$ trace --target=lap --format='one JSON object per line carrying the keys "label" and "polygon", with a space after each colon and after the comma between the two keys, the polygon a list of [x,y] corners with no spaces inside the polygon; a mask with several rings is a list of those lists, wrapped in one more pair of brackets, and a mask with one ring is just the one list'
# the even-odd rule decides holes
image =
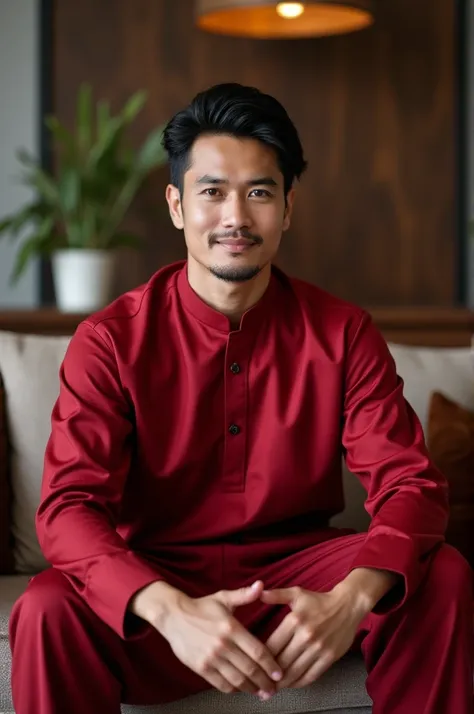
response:
{"label": "lap", "polygon": [[[65,576],[53,567],[33,577],[20,601],[24,611],[49,611],[55,619],[69,608],[75,612],[80,611],[85,627],[96,634],[119,668],[124,691],[123,701],[142,703],[170,700],[208,688],[207,683],[184,666],[175,658],[167,641],[150,626],[144,625],[136,635],[124,641],[93,613]],[[262,579],[267,589],[296,586],[319,592],[328,590],[345,577],[367,534],[344,534],[333,532],[328,540],[313,545],[309,537],[306,542],[290,542],[286,539],[258,544],[229,544],[215,550],[216,572],[223,573],[217,557],[226,561],[224,581],[208,577],[205,589],[193,587],[194,592],[209,593],[225,587],[231,589],[250,584],[257,579]],[[427,563],[425,580],[416,595],[423,598],[428,589],[434,595],[443,581],[452,582],[456,576],[463,577],[463,583],[467,583],[462,556],[448,546],[442,546]],[[269,637],[288,611],[287,606],[270,606],[259,601],[251,605],[237,609],[234,615],[263,642]],[[175,573],[171,567],[165,577],[171,585],[182,588],[187,579],[185,569]],[[212,565],[210,558],[206,563],[206,569]]]}

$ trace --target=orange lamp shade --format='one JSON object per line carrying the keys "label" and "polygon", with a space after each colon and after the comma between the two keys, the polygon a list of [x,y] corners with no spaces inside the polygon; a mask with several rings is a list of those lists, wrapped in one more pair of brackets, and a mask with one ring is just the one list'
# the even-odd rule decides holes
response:
{"label": "orange lamp shade", "polygon": [[280,2],[264,0],[196,0],[196,19],[198,27],[211,33],[264,39],[291,38],[299,38],[348,33],[365,28],[374,23],[375,7],[375,0],[313,0],[298,2]]}

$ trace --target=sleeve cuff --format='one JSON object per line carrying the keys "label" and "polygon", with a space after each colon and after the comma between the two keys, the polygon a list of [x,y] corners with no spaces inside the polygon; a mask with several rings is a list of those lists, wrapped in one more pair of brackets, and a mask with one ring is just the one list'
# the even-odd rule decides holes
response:
{"label": "sleeve cuff", "polygon": [[369,568],[388,571],[398,574],[403,577],[403,582],[391,589],[385,596],[381,598],[372,611],[375,614],[388,614],[395,611],[402,606],[417,588],[420,577],[420,570],[414,546],[409,538],[394,534],[369,534],[359,553],[351,565],[350,570],[361,568]]}
{"label": "sleeve cuff", "polygon": [[108,625],[123,639],[127,639],[136,632],[136,627],[131,633],[129,625],[139,618],[128,618],[127,608],[131,599],[139,590],[153,582],[163,580],[162,576],[148,563],[130,550],[101,558],[89,568],[85,593],[85,598],[88,604],[104,622]]}

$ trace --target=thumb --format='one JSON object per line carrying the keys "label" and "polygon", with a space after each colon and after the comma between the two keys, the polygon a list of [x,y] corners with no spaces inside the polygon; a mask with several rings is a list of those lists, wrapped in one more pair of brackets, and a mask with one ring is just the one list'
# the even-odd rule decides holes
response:
{"label": "thumb", "polygon": [[263,590],[261,596],[261,600],[266,603],[271,604],[289,604],[293,603],[298,595],[298,589],[290,587],[291,588],[285,588],[269,590]]}
{"label": "thumb", "polygon": [[255,581],[251,586],[239,588],[235,590],[222,590],[215,594],[215,599],[216,599],[231,610],[235,608],[252,602],[260,598],[263,589],[263,585],[262,581]]}

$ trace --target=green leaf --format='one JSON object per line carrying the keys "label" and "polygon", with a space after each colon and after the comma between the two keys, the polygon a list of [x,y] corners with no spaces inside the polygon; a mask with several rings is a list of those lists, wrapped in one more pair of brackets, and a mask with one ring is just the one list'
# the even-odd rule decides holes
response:
{"label": "green leaf", "polygon": [[167,159],[165,150],[162,144],[163,132],[163,127],[159,127],[149,135],[137,156],[136,165],[140,172],[145,173],[157,167],[166,163]]}
{"label": "green leaf", "polygon": [[37,165],[35,165],[30,171],[25,173],[21,178],[22,183],[33,188],[49,203],[53,205],[58,203],[58,190],[54,179]]}
{"label": "green leaf", "polygon": [[108,240],[114,234],[124,217],[126,212],[130,206],[143,180],[143,176],[137,173],[133,173],[124,184],[110,210],[107,223],[107,228],[104,235]]}
{"label": "green leaf", "polygon": [[79,89],[77,105],[77,137],[81,153],[85,154],[90,148],[92,140],[92,90],[90,84],[84,83]]}
{"label": "green leaf", "polygon": [[139,91],[133,95],[129,99],[122,110],[121,115],[123,122],[127,124],[131,123],[142,109],[147,100],[147,91]]}
{"label": "green leaf", "polygon": [[82,226],[82,244],[90,248],[101,248],[102,246],[98,244],[97,237],[97,211],[92,204],[87,204],[84,206]]}
{"label": "green leaf", "polygon": [[16,282],[27,266],[31,259],[39,255],[49,254],[54,248],[54,240],[51,234],[53,226],[52,220],[46,220],[39,231],[28,238],[22,245],[17,254],[10,280],[10,284]]}
{"label": "green leaf", "polygon": [[116,147],[119,141],[121,133],[123,129],[123,122],[118,118],[112,118],[109,122],[107,127],[102,134],[100,138],[91,149],[87,161],[86,170],[88,173],[95,171],[100,163],[112,159],[116,152]]}
{"label": "green leaf", "polygon": [[67,215],[78,210],[78,207],[80,199],[80,175],[74,167],[71,167],[64,170],[59,177],[59,198],[63,213]]}
{"label": "green leaf", "polygon": [[16,151],[16,156],[19,162],[23,165],[30,169],[36,169],[39,164],[37,160],[24,148],[21,148]]}
{"label": "green leaf", "polygon": [[11,225],[14,219],[14,217],[12,216],[8,216],[1,221],[0,222],[0,234],[1,234],[11,229]]}
{"label": "green leaf", "polygon": [[127,247],[138,249],[142,246],[142,239],[138,236],[134,234],[121,232],[123,233],[115,233],[110,239],[107,246],[108,248]]}
{"label": "green leaf", "polygon": [[109,124],[110,118],[110,106],[108,102],[104,101],[99,101],[97,105],[97,139],[101,141],[107,130]]}
{"label": "green leaf", "polygon": [[30,222],[37,222],[45,216],[45,211],[49,212],[51,210],[41,202],[28,204],[14,214],[13,214],[5,218],[0,224],[0,234],[8,230],[11,232],[11,239],[15,239],[22,228]]}
{"label": "green leaf", "polygon": [[49,128],[55,139],[63,148],[65,157],[68,162],[72,161],[75,151],[74,137],[60,122],[55,116],[47,116],[44,121],[46,126]]}

